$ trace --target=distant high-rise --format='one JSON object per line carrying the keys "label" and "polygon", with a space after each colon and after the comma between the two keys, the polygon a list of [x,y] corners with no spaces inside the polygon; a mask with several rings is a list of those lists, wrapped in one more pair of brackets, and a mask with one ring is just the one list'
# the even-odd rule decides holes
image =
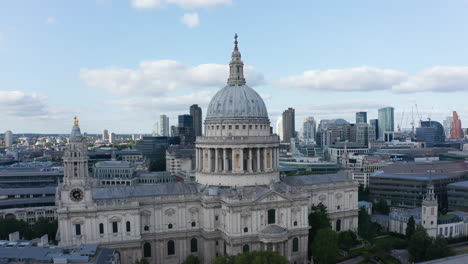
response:
{"label": "distant high-rise", "polygon": [[7,148],[11,147],[13,144],[13,135],[12,131],[8,130],[9,131],[6,131],[4,135],[5,145]]}
{"label": "distant high-rise", "polygon": [[157,122],[153,125],[152,136],[159,136],[160,131],[159,127],[159,123]]}
{"label": "distant high-rise", "polygon": [[304,121],[302,131],[302,136],[305,143],[308,144],[315,143],[316,133],[316,122],[313,117],[306,117]]}
{"label": "distant high-rise", "polygon": [[109,134],[107,129],[106,128],[103,132],[102,139],[104,141],[109,141]]}
{"label": "distant high-rise", "polygon": [[283,121],[282,116],[279,116],[276,122],[276,132],[280,139],[281,141],[283,138]]}
{"label": "distant high-rise", "polygon": [[367,112],[357,112],[356,115],[356,124],[363,123],[367,123]]}
{"label": "distant high-rise", "polygon": [[451,136],[453,123],[453,119],[452,116],[448,116],[443,122],[444,130],[445,130],[445,134],[446,138],[450,138]]}
{"label": "distant high-rise", "polygon": [[451,138],[460,138],[462,137],[461,120],[460,120],[456,111],[453,111],[452,119],[453,117],[452,129]]}
{"label": "distant high-rise", "polygon": [[420,141],[426,142],[426,146],[431,147],[435,145],[436,144],[440,144],[445,142],[445,133],[444,128],[439,122],[433,121],[422,121],[421,123],[421,127],[417,128],[416,129],[416,138]]}
{"label": "distant high-rise", "polygon": [[169,117],[168,117],[165,115],[160,115],[160,120],[159,124],[160,130],[159,135],[162,136],[169,136]]}
{"label": "distant high-rise", "polygon": [[379,126],[378,119],[372,119],[368,122],[370,122],[370,126],[373,126],[374,128],[375,140],[377,140],[379,136]]}
{"label": "distant high-rise", "polygon": [[293,108],[289,108],[283,112],[282,116],[282,120],[283,126],[282,125],[283,135],[283,142],[290,143],[292,138],[296,137],[295,136],[295,111]]}
{"label": "distant high-rise", "polygon": [[193,117],[190,115],[184,114],[186,115],[179,115],[178,118],[178,126],[176,129],[176,136],[180,137],[181,144],[190,144],[195,142],[195,134],[193,126]]}
{"label": "distant high-rise", "polygon": [[112,132],[110,135],[109,139],[109,143],[113,144],[116,143],[116,134]]}
{"label": "distant high-rise", "polygon": [[192,116],[193,120],[193,126],[195,134],[195,136],[202,136],[202,109],[196,104],[195,104],[190,107],[190,115]]}
{"label": "distant high-rise", "polygon": [[384,136],[384,132],[389,131],[394,131],[394,108],[392,107],[387,107],[379,109],[378,110],[378,115],[379,135],[379,140],[383,140]]}

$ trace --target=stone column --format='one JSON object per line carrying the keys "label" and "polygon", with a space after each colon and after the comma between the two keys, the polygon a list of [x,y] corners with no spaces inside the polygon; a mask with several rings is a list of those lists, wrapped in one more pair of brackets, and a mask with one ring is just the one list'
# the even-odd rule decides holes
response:
{"label": "stone column", "polygon": [[252,148],[249,148],[248,163],[247,168],[250,173],[252,172]]}
{"label": "stone column", "polygon": [[267,166],[266,166],[267,164],[266,159],[267,161],[266,148],[263,148],[263,165],[264,171],[267,171]]}
{"label": "stone column", "polygon": [[260,148],[257,148],[257,158],[256,156],[257,162],[257,172],[261,172],[261,168],[260,164],[261,166],[260,161],[261,161],[260,156]]}
{"label": "stone column", "polygon": [[211,172],[213,167],[212,164],[212,152],[210,147],[208,150],[208,171]]}
{"label": "stone column", "polygon": [[226,148],[223,148],[223,172],[227,172],[228,168],[227,153],[227,152]]}
{"label": "stone column", "polygon": [[219,161],[218,152],[219,152],[217,148],[214,149],[215,153],[215,172],[219,172]]}
{"label": "stone column", "polygon": [[242,148],[240,148],[240,171],[243,172],[244,172],[245,168],[244,167],[244,149]]}
{"label": "stone column", "polygon": [[199,169],[199,157],[200,159],[199,154],[199,150],[200,149],[196,148],[196,154],[195,152],[196,156],[196,168],[195,168],[197,172]]}

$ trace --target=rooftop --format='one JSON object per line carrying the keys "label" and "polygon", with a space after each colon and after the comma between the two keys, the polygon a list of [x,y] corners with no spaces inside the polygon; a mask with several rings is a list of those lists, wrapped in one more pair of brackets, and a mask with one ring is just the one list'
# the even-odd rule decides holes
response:
{"label": "rooftop", "polygon": [[447,187],[461,187],[468,188],[468,181],[458,181],[460,182],[456,182],[448,184]]}

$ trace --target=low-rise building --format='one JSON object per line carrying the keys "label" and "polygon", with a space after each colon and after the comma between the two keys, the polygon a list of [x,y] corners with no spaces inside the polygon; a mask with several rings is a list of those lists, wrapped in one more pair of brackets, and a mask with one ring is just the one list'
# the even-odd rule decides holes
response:
{"label": "low-rise building", "polygon": [[97,162],[94,167],[94,178],[98,179],[99,183],[102,185],[127,185],[129,186],[134,184],[135,172],[133,165],[129,162],[125,161],[110,160],[112,161],[105,161]]}
{"label": "low-rise building", "polygon": [[187,172],[195,170],[195,145],[172,145],[167,148],[166,154],[166,170],[172,174],[172,175],[176,175],[182,171]]}
{"label": "low-rise building", "polygon": [[29,241],[0,241],[0,263],[5,264],[45,264],[49,263],[57,264],[59,263],[64,264],[68,263],[81,264],[120,264],[120,259],[118,253],[114,250],[102,247],[95,244],[87,244],[75,246],[56,246],[52,247],[48,246],[35,246],[33,242]]}
{"label": "low-rise building", "polygon": [[461,182],[456,182],[448,184],[447,187],[447,193],[449,210],[455,210],[468,211],[468,181],[459,181]]}
{"label": "low-rise building", "polygon": [[397,163],[389,165],[375,172],[370,176],[369,185],[370,194],[371,198],[377,200],[382,199],[386,200],[389,205],[395,207],[411,208],[420,207],[423,196],[430,180],[433,182],[438,200],[440,208],[447,209],[447,184],[463,180],[468,174],[463,163],[449,162],[434,162],[430,163]]}

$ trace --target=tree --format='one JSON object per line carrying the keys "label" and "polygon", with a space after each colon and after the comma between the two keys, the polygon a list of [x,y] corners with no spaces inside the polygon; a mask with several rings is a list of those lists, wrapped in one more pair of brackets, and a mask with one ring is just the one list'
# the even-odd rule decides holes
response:
{"label": "tree", "polygon": [[358,235],[367,240],[370,240],[375,237],[377,230],[377,225],[372,222],[370,216],[364,208],[360,208],[358,216]]}
{"label": "tree", "polygon": [[197,257],[199,256],[191,255],[187,257],[187,259],[183,262],[181,263],[184,264],[200,264],[200,259]]}
{"label": "tree", "polygon": [[363,184],[360,184],[358,188],[358,201],[366,201],[370,202],[369,192],[369,188],[364,186]]}
{"label": "tree", "polygon": [[433,239],[431,244],[428,248],[426,253],[428,260],[436,259],[446,257],[452,254],[451,253],[451,252],[446,239],[441,236],[439,236],[434,239]]}
{"label": "tree", "polygon": [[0,240],[8,240],[8,238],[9,234],[18,231],[20,232],[20,237],[30,240],[32,237],[32,232],[30,227],[29,224],[23,221],[15,219],[0,219]]}
{"label": "tree", "polygon": [[426,254],[428,248],[431,244],[431,239],[428,235],[425,229],[420,225],[418,225],[415,230],[409,241],[408,246],[408,250],[414,262],[418,262],[423,261],[427,259]]}
{"label": "tree", "polygon": [[140,260],[136,260],[133,264],[149,264],[149,261],[146,259],[138,259]]}
{"label": "tree", "polygon": [[[308,244],[311,245],[314,240],[314,238],[317,233],[320,229],[327,228],[331,228],[330,220],[328,215],[326,206],[321,203],[320,202],[317,206],[313,205],[312,205],[311,209],[311,213],[310,213],[308,218],[309,226],[311,226],[310,230],[309,228]],[[311,247],[309,247],[308,251],[309,259],[312,255],[312,252]]]}
{"label": "tree", "polygon": [[287,264],[288,262],[287,258],[278,254],[277,252],[267,251],[251,251],[253,252],[248,252],[234,256],[221,256],[214,259],[214,264],[261,264],[265,263],[278,264]]}
{"label": "tree", "polygon": [[339,247],[344,250],[349,251],[350,248],[357,243],[357,237],[355,233],[351,231],[343,231],[338,234]]}
{"label": "tree", "polygon": [[408,221],[407,224],[406,230],[406,234],[407,238],[411,238],[411,237],[415,231],[415,221],[413,216],[411,216]]}
{"label": "tree", "polygon": [[166,161],[164,157],[160,158],[158,158],[151,161],[149,167],[149,171],[165,171],[166,169]]}
{"label": "tree", "polygon": [[39,217],[37,221],[33,224],[32,229],[32,237],[37,238],[41,237],[46,234],[48,235],[49,240],[55,240],[56,233],[58,228],[58,224],[57,220],[52,221],[52,222],[47,220],[46,218],[40,217]]}
{"label": "tree", "polygon": [[385,215],[389,214],[389,207],[386,201],[387,200],[381,199],[374,205],[374,209],[378,212]]}
{"label": "tree", "polygon": [[336,256],[338,255],[338,234],[330,228],[321,228],[317,233],[312,243],[314,263],[320,264],[324,264],[335,263]]}

